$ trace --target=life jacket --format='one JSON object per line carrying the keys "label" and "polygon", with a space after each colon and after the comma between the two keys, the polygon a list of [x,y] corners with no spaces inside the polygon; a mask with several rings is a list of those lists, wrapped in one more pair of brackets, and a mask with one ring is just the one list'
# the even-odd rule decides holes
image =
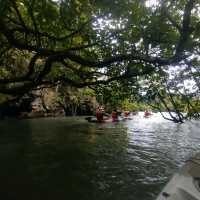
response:
{"label": "life jacket", "polygon": [[112,115],[112,119],[113,121],[117,121],[118,120],[118,116],[116,111],[115,113],[113,110]]}
{"label": "life jacket", "polygon": [[96,113],[96,117],[99,122],[102,122],[103,120],[103,113],[101,111],[97,111]]}
{"label": "life jacket", "polygon": [[127,111],[125,111],[124,114],[125,117],[128,117],[130,113]]}

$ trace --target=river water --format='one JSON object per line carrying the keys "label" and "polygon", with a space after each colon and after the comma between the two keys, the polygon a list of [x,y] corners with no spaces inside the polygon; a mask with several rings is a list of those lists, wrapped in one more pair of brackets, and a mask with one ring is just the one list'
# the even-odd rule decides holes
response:
{"label": "river water", "polygon": [[0,198],[4,200],[45,200],[43,199],[52,200],[56,199],[63,200],[153,200],[175,171],[191,156],[200,151],[200,123],[197,121],[192,121],[181,124],[175,124],[169,121],[162,119],[159,114],[154,114],[151,118],[145,119],[141,114],[130,120],[123,122],[98,124],[86,122],[83,117],[63,118],[54,118],[19,120],[5,120],[0,122]]}

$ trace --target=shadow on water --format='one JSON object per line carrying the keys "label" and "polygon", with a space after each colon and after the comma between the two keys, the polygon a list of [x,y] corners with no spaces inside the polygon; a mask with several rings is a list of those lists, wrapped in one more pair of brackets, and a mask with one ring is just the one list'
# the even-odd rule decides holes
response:
{"label": "shadow on water", "polygon": [[149,119],[143,119],[137,116],[134,120],[126,122],[103,124],[92,124],[85,122],[83,118],[54,118],[25,120],[10,120],[0,122],[0,189],[1,199],[7,200],[44,199],[52,200],[56,199],[85,200],[129,200],[134,199],[149,200],[153,200],[172,174],[187,158],[200,149],[199,143],[200,139],[198,132],[199,123],[197,122],[180,125],[174,124],[166,121]]}
{"label": "shadow on water", "polygon": [[33,187],[30,174],[29,175],[28,171],[26,156],[27,152],[31,143],[31,134],[29,125],[26,121],[10,120],[9,121],[5,120],[0,122],[0,193],[1,199],[24,199],[29,198],[33,191],[32,189]]}
{"label": "shadow on water", "polygon": [[[123,140],[123,134],[112,141],[110,137],[101,138],[105,133],[105,127],[88,124],[82,121],[77,121],[66,119],[38,119],[36,120],[10,120],[0,122],[0,135],[1,139],[0,156],[0,190],[1,197],[6,200],[15,199],[76,199],[102,199],[97,196],[105,189],[106,185],[99,178],[99,171],[105,162],[112,161],[113,153],[120,154]],[[108,149],[112,146],[113,151]],[[110,129],[115,128],[111,126]]]}

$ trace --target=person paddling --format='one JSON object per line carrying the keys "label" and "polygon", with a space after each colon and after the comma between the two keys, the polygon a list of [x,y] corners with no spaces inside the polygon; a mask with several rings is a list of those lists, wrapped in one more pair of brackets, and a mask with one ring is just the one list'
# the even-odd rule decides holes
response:
{"label": "person paddling", "polygon": [[117,122],[118,120],[118,114],[116,110],[116,109],[112,111],[112,122]]}
{"label": "person paddling", "polygon": [[96,117],[98,122],[103,122],[103,113],[101,108],[99,107],[97,107],[96,112]]}
{"label": "person paddling", "polygon": [[150,112],[146,110],[144,113],[144,117],[148,117],[152,115],[152,113],[150,113]]}
{"label": "person paddling", "polygon": [[129,111],[124,111],[124,116],[125,118],[129,117],[130,113]]}

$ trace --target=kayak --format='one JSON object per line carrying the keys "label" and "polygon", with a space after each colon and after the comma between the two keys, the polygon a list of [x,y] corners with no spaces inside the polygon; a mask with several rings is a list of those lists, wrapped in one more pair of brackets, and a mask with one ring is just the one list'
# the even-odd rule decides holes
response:
{"label": "kayak", "polygon": [[151,117],[153,114],[149,112],[144,112],[144,117],[147,118]]}
{"label": "kayak", "polygon": [[128,120],[132,120],[132,118],[130,117],[126,117],[120,118],[117,120],[113,121],[112,118],[110,118],[106,119],[101,122],[100,122],[94,117],[87,117],[85,118],[88,122],[93,123],[105,123],[116,122]]}
{"label": "kayak", "polygon": [[87,117],[85,118],[88,122],[95,123],[101,123],[112,122],[112,119],[107,119],[100,122],[94,117]]}
{"label": "kayak", "polygon": [[156,200],[200,200],[200,153],[194,157],[188,160],[184,166],[176,173],[174,174],[172,178],[169,182],[164,188],[159,195]]}
{"label": "kayak", "polygon": [[150,118],[152,116],[150,115],[144,115],[144,118]]}

